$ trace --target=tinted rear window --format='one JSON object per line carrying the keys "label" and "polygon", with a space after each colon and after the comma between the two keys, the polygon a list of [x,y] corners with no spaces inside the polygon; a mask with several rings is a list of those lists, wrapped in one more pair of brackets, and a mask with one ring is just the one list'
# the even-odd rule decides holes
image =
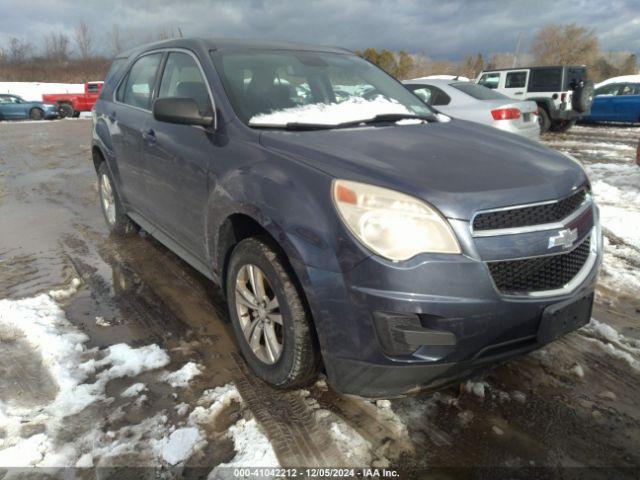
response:
{"label": "tinted rear window", "polygon": [[469,82],[460,82],[458,83],[454,83],[450,85],[460,91],[476,99],[481,100],[500,100],[507,99],[508,97],[488,88],[481,85],[476,84]]}
{"label": "tinted rear window", "polygon": [[557,68],[541,68],[531,69],[530,73],[529,88],[528,87],[529,92],[553,92],[562,90],[562,68]]}

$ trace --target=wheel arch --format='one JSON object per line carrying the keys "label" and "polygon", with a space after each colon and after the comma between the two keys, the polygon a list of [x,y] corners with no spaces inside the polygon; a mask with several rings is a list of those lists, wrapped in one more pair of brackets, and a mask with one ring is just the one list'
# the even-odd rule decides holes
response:
{"label": "wheel arch", "polygon": [[273,248],[289,274],[305,309],[311,320],[311,330],[314,342],[320,355],[321,368],[323,369],[321,338],[318,331],[310,302],[305,290],[304,285],[308,280],[304,269],[299,261],[301,257],[292,245],[283,246],[278,237],[283,238],[279,229],[272,221],[269,227],[265,226],[250,214],[237,212],[228,215],[220,225],[218,231],[215,248],[215,260],[218,277],[222,292],[226,297],[226,288],[227,272],[233,250],[242,240],[249,238],[259,238]]}

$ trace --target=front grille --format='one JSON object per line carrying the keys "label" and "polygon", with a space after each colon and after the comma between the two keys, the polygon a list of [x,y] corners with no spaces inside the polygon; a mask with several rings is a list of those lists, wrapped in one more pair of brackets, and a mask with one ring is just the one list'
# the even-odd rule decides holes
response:
{"label": "front grille", "polygon": [[488,266],[495,284],[502,293],[509,294],[518,294],[560,289],[577,275],[585,264],[590,252],[590,235],[582,243],[573,250],[564,254],[518,260],[489,262]]}
{"label": "front grille", "polygon": [[554,203],[492,212],[480,213],[474,218],[473,225],[474,231],[501,229],[529,226],[557,222],[565,218],[578,209],[579,206],[584,202],[586,195],[585,190],[580,190],[572,195],[559,201]]}

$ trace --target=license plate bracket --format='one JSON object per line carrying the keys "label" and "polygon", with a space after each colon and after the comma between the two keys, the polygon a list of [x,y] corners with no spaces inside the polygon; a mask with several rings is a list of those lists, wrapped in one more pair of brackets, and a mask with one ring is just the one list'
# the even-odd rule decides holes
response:
{"label": "license plate bracket", "polygon": [[559,337],[577,329],[589,323],[591,317],[594,294],[590,293],[579,298],[548,306],[543,312],[538,331],[537,336],[539,343],[547,343],[552,341]]}

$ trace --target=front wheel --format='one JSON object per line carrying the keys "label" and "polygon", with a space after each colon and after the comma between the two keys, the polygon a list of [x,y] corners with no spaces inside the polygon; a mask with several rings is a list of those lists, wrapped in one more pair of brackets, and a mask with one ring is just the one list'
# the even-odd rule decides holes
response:
{"label": "front wheel", "polygon": [[29,112],[29,116],[31,120],[42,120],[44,117],[44,112],[42,109],[38,108],[34,108]]}
{"label": "front wheel", "polygon": [[72,117],[74,116],[75,112],[73,106],[69,104],[65,103],[61,104],[59,104],[58,108],[59,114],[61,118]]}
{"label": "front wheel", "polygon": [[301,387],[313,381],[318,370],[318,354],[314,344],[310,317],[304,306],[301,296],[285,266],[274,249],[260,239],[250,238],[242,241],[234,248],[229,264],[225,288],[230,316],[237,342],[245,360],[257,375],[271,385],[281,388]]}

